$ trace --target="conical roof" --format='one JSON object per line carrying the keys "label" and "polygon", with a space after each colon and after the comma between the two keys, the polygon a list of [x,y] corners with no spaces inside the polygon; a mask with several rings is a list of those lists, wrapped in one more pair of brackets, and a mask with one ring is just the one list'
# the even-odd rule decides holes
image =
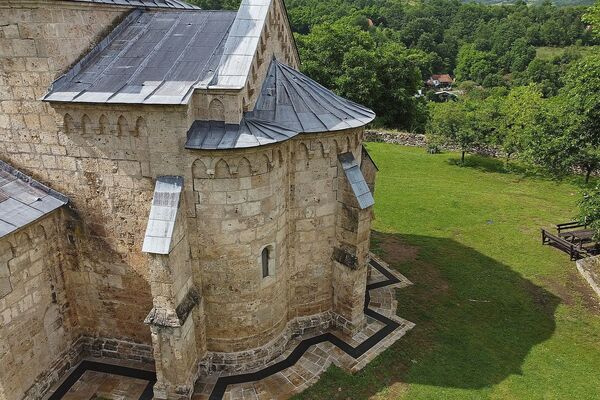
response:
{"label": "conical roof", "polygon": [[188,133],[187,149],[227,149],[256,147],[284,141],[303,133],[313,133],[330,132],[364,126],[374,120],[375,114],[372,110],[341,97],[294,69],[274,59],[270,66],[254,110],[245,114],[239,126],[212,121],[196,121]]}

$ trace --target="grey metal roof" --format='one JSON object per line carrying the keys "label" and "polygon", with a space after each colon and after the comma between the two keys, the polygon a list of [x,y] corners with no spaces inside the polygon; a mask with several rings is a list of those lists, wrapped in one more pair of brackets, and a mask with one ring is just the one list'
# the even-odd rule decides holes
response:
{"label": "grey metal roof", "polygon": [[216,76],[208,88],[229,89],[239,89],[244,87],[250,73],[251,67],[267,17],[269,9],[273,0],[242,0],[225,46],[225,50]]}
{"label": "grey metal roof", "polygon": [[0,237],[5,236],[29,224],[50,213],[68,203],[67,197],[43,185],[4,162],[0,161]]}
{"label": "grey metal roof", "polygon": [[96,3],[100,4],[117,5],[123,6],[144,7],[173,8],[174,9],[199,9],[199,7],[189,4],[184,1],[178,0],[68,0],[73,2]]}
{"label": "grey metal roof", "polygon": [[367,108],[340,97],[294,69],[273,59],[254,110],[245,114],[240,125],[227,125],[222,122],[208,121],[196,121],[189,130],[186,149],[230,149],[262,146],[287,140],[301,133],[321,133],[363,126],[375,119],[375,113]]}
{"label": "grey metal roof", "polygon": [[88,103],[165,104],[186,104],[196,86],[207,85],[212,80],[221,60],[229,30],[236,16],[234,11],[169,11],[136,9],[95,48],[66,74],[54,82],[48,94],[44,97],[45,101]]}
{"label": "grey metal roof", "polygon": [[338,158],[350,185],[361,209],[365,209],[374,205],[374,199],[358,163],[354,157],[353,153],[349,152],[338,155]]}
{"label": "grey metal roof", "polygon": [[164,176],[157,179],[151,208],[142,251],[146,253],[166,255],[170,253],[177,214],[179,208],[181,193],[183,189],[183,177],[175,176]]}
{"label": "grey metal roof", "polygon": [[188,140],[186,144],[186,149],[223,149],[256,147],[275,143],[287,140],[292,137],[296,136],[297,132],[275,124],[265,121],[249,119],[243,119],[240,124],[227,124],[217,121],[195,121],[188,134]]}
{"label": "grey metal roof", "polygon": [[271,64],[265,81],[251,117],[271,121],[295,130],[301,133],[314,133],[340,130],[363,126],[371,122],[375,117],[375,112],[363,106],[341,97],[294,69],[274,59]]}

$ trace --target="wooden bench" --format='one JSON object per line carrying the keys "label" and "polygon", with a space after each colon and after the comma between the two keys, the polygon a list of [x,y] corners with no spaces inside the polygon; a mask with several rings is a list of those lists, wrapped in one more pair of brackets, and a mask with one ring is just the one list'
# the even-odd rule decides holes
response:
{"label": "wooden bench", "polygon": [[557,232],[559,237],[567,237],[572,236],[570,231],[574,230],[575,229],[582,228],[586,229],[589,225],[586,223],[582,223],[578,221],[574,221],[576,222],[572,222],[561,224],[556,225]]}
{"label": "wooden bench", "polygon": [[543,245],[550,245],[557,248],[562,251],[570,255],[571,260],[575,261],[584,258],[589,257],[590,253],[584,248],[574,243],[568,241],[558,236],[554,235],[543,229],[542,230],[542,241]]}

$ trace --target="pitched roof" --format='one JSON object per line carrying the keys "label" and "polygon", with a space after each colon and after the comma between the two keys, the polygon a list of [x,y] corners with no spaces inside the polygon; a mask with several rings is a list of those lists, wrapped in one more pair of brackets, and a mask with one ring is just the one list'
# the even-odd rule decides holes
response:
{"label": "pitched roof", "polygon": [[431,82],[432,81],[436,81],[436,80],[442,83],[453,83],[454,81],[454,79],[448,74],[435,74],[430,77]]}
{"label": "pitched roof", "polygon": [[184,1],[180,0],[69,0],[69,1],[89,3],[93,3],[124,6],[143,7],[171,8],[176,9],[199,9],[199,7],[189,4]]}
{"label": "pitched roof", "polygon": [[187,104],[195,86],[211,82],[219,65],[229,31],[236,15],[233,11],[181,11],[137,10],[132,12],[116,29],[64,76],[55,81],[49,93],[44,97],[45,101],[90,103]]}
{"label": "pitched roof", "polygon": [[3,237],[19,229],[24,227],[50,213],[68,203],[67,197],[43,185],[4,162],[0,161],[0,237]]}
{"label": "pitched roof", "polygon": [[189,131],[186,149],[227,149],[253,147],[285,141],[301,133],[316,133],[342,130],[366,125],[375,118],[375,113],[370,109],[338,96],[329,90],[292,68],[273,59],[254,110],[245,114],[240,125],[227,125],[210,122],[195,122]]}

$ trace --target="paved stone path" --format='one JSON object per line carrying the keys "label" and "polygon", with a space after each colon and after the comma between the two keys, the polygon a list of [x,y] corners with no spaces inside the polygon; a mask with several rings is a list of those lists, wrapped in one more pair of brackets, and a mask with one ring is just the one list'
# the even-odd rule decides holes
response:
{"label": "paved stone path", "polygon": [[380,259],[373,257],[368,285],[368,293],[367,326],[353,337],[344,337],[325,332],[317,333],[307,337],[301,337],[293,341],[286,352],[271,362],[266,368],[241,375],[227,375],[215,374],[202,378],[197,384],[193,400],[243,400],[286,399],[304,390],[318,381],[321,374],[327,370],[332,363],[345,370],[353,373],[361,369],[410,330],[414,324],[396,316],[397,303],[394,290],[411,285],[410,281],[400,274],[392,270]]}
{"label": "paved stone path", "polygon": [[[284,354],[270,362],[267,367],[241,375],[214,374],[203,378],[197,383],[193,400],[241,400],[286,399],[316,383],[321,375],[333,364],[349,372],[353,373],[361,369],[414,327],[412,323],[396,316],[397,303],[394,290],[412,285],[405,277],[389,268],[382,260],[373,257],[367,295],[367,323],[364,329],[352,337],[345,337],[338,333],[320,332],[293,340]],[[51,400],[92,400],[98,398],[117,400],[148,400],[152,398],[152,382],[156,379],[153,372],[136,369],[134,365],[128,366],[109,365],[89,360],[80,364],[76,369],[50,397]]]}

